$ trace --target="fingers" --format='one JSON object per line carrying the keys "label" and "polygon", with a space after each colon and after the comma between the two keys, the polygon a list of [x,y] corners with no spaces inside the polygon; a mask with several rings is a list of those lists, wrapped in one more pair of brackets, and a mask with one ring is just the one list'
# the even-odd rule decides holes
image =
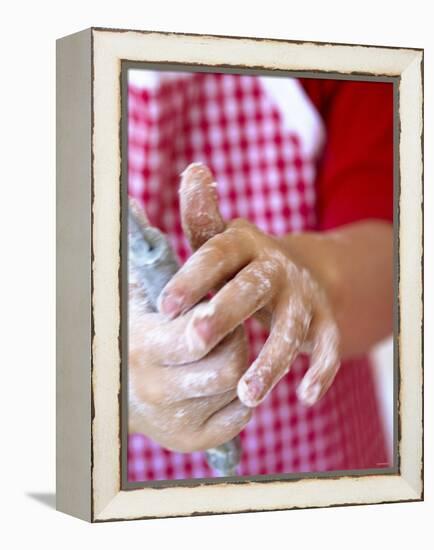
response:
{"label": "fingers", "polygon": [[[176,375],[175,385],[179,394],[189,398],[214,395],[236,388],[239,380],[248,367],[248,350],[245,333],[242,327],[238,327],[235,331],[230,334],[198,363],[188,366],[175,367],[171,369]],[[180,369],[184,371],[179,373]]]}
{"label": "fingers", "polygon": [[222,411],[236,399],[236,391],[232,390],[226,393],[203,398],[192,399],[174,403],[163,407],[151,406],[154,428],[154,439],[158,440],[165,448],[180,452],[191,452],[204,449],[214,445],[216,436],[225,440],[231,439],[232,431],[229,426],[229,435],[226,437],[217,424],[213,425],[216,431],[209,429],[208,420]]}
{"label": "fingers", "polygon": [[184,233],[188,239],[193,251],[197,249],[209,239],[219,233],[223,232],[225,228],[225,224],[218,208],[218,199],[216,189],[216,184],[210,171],[204,164],[198,163],[194,163],[189,165],[182,175],[180,187],[180,200],[181,222]]}
{"label": "fingers", "polygon": [[297,395],[300,400],[307,405],[311,406],[318,402],[320,398],[324,395],[332,383],[340,367],[339,350],[339,334],[336,324],[327,309],[321,309],[317,314],[312,324],[311,331],[313,347],[312,346],[311,365],[297,389]]}
{"label": "fingers", "polygon": [[234,228],[212,238],[206,243],[192,256],[175,275],[162,291],[158,301],[159,311],[172,318],[189,309],[207,295],[212,289],[217,287],[246,265],[253,258],[254,252],[248,239],[244,239],[240,247],[240,233]]}
{"label": "fingers", "polygon": [[[158,405],[202,397],[207,397],[222,394],[230,390],[236,390],[238,381],[247,368],[248,364],[248,354],[244,332],[241,327],[224,339],[221,344],[214,349],[205,357],[198,362],[184,365],[162,367],[161,365],[146,367],[146,374],[141,377],[145,381],[141,397],[147,402],[151,402]],[[136,383],[140,383],[139,379]]]}
{"label": "fingers", "polygon": [[236,398],[226,406],[210,416],[196,436],[195,450],[205,450],[209,448],[218,446],[236,437],[249,421],[251,417],[252,413],[251,409],[242,404],[238,398]]}
{"label": "fingers", "polygon": [[[134,346],[138,351],[142,350],[142,355],[144,364],[149,363],[151,359],[155,363],[162,365],[178,365],[187,364],[197,360],[205,355],[200,349],[193,349],[188,345],[186,329],[194,311],[207,308],[208,303],[201,303],[196,306],[195,310],[184,315],[171,320],[159,315],[161,321],[158,325],[151,329],[141,331],[137,335],[137,328],[134,333]],[[143,353],[144,349],[147,353]]]}
{"label": "fingers", "polygon": [[239,399],[248,407],[255,407],[264,400],[270,391],[289,370],[291,364],[300,350],[301,345],[305,338],[310,322],[310,311],[301,303],[300,298],[296,295],[285,299],[275,313],[276,317],[269,336],[257,358],[240,380],[237,389]]}
{"label": "fingers", "polygon": [[[160,365],[173,366],[186,365],[205,357],[208,350],[200,346],[191,345],[191,331],[187,329],[190,321],[194,315],[205,316],[210,307],[209,302],[203,302],[186,314],[169,321],[160,314],[150,314],[144,317],[143,327],[136,322],[130,327],[130,337],[129,352],[141,357],[144,365],[153,362]],[[234,346],[246,347],[243,330],[241,326],[221,342],[221,347],[217,347],[208,354],[207,359],[212,360],[222,353],[235,354]],[[153,328],[146,320],[148,316],[154,321]]]}
{"label": "fingers", "polygon": [[268,303],[279,290],[279,281],[280,273],[279,266],[271,261],[256,261],[252,262],[241,271],[218,292],[209,303],[208,307],[195,311],[187,327],[187,342],[191,351],[200,350],[205,352],[211,349],[228,334]]}

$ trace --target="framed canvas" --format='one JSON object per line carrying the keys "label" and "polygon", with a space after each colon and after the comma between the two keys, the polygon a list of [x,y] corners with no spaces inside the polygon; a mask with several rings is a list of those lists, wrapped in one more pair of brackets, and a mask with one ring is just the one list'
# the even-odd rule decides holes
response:
{"label": "framed canvas", "polygon": [[[62,38],[57,41],[57,509],[91,522],[423,500],[423,154],[423,50],[371,46],[93,28]],[[347,331],[321,288],[321,270],[327,263],[327,235],[331,235],[339,278],[339,250],[346,250],[342,264],[364,290],[350,305],[355,328]],[[384,426],[366,354],[372,344],[391,333],[393,353],[388,355],[389,439],[387,450],[380,434]],[[244,354],[234,368],[229,350],[246,319],[262,312],[272,320],[267,341],[254,323],[241,337]],[[228,324],[211,343],[197,338],[194,321],[215,317],[216,307]],[[191,297],[178,312],[169,311],[168,285],[176,281]],[[140,254],[156,254],[164,244],[165,263],[156,277]],[[277,324],[283,294],[308,316],[286,317]],[[249,268],[248,292],[222,302],[222,296],[246,275]],[[132,294],[147,283],[146,309]],[[327,337],[317,321],[330,314]],[[305,259],[308,247],[315,246],[312,265]],[[339,280],[337,295],[345,296],[345,279]],[[290,234],[290,255],[285,254],[286,233]],[[189,193],[202,177],[199,195]],[[346,342],[354,357],[344,358]],[[284,276],[274,275],[284,261]],[[204,265],[204,249],[213,259]],[[268,276],[259,278],[252,265]],[[248,377],[255,364],[257,378]],[[222,227],[209,229],[216,219]]]}

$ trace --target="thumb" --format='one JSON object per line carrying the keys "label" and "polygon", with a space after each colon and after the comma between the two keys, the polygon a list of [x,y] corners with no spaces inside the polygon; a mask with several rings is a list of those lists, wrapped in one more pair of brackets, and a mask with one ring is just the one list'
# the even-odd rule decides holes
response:
{"label": "thumb", "polygon": [[218,198],[216,190],[216,185],[211,172],[207,166],[201,163],[193,163],[188,166],[181,175],[180,192],[180,208],[182,228],[188,240],[193,251],[197,249],[209,239],[215,235],[224,231],[225,227],[225,223],[220,213],[218,205]]}

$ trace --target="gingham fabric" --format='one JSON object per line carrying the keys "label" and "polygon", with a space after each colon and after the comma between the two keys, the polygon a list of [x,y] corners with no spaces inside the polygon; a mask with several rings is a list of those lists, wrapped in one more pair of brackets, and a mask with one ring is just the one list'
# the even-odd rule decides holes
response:
{"label": "gingham fabric", "polygon": [[[258,77],[214,74],[149,73],[150,79],[139,85],[130,83],[128,99],[129,127],[129,194],[142,201],[151,223],[168,234],[181,260],[185,260],[190,252],[180,224],[178,196],[179,175],[190,162],[199,161],[206,163],[215,174],[222,213],[226,219],[244,217],[270,234],[281,235],[291,232],[315,229],[315,147],[302,141],[303,136],[290,127],[278,100],[270,95],[262,79]],[[369,362],[364,358],[344,363],[332,387],[318,404],[310,408],[298,403],[295,390],[308,366],[308,357],[300,356],[264,402],[255,409],[252,420],[241,433],[242,460],[237,472],[242,476],[389,467]],[[187,454],[169,452],[142,434],[129,434],[128,455],[128,479],[132,481],[213,477],[201,451]],[[262,347],[267,334],[254,321],[248,322],[252,361]],[[292,94],[293,110],[305,108],[309,101],[298,87],[298,100]],[[294,81],[279,79],[284,92],[286,84],[294,92]]]}

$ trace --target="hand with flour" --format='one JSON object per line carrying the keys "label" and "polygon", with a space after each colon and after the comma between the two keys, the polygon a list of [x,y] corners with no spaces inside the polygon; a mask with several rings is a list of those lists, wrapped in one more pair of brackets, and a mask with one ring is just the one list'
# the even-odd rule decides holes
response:
{"label": "hand with flour", "polygon": [[[238,219],[225,224],[219,213],[215,185],[211,173],[203,164],[193,164],[183,173],[180,194],[183,228],[195,252],[166,286],[159,298],[159,311],[172,319],[185,319],[184,312],[190,312],[186,330],[188,352],[203,357],[245,320],[255,314],[270,327],[270,334],[258,357],[241,377],[237,385],[238,398],[247,407],[256,407],[288,371],[297,354],[307,351],[311,356],[311,365],[298,387],[298,398],[307,405],[314,405],[329,388],[339,368],[341,357],[363,352],[379,332],[374,319],[360,334],[358,324],[354,320],[354,306],[371,313],[375,306],[369,307],[375,299],[371,283],[362,279],[391,258],[377,258],[368,252],[373,243],[390,243],[390,227],[380,222],[367,222],[325,234],[311,233],[294,234],[279,238],[267,235],[245,220]],[[218,290],[207,305],[195,310],[190,310],[212,291]],[[385,327],[384,319],[389,313],[383,302],[377,324]],[[362,313],[359,324],[366,324],[366,318]],[[369,258],[367,273],[365,266]]]}
{"label": "hand with flour", "polygon": [[213,289],[220,288],[208,304],[190,313],[186,329],[188,354],[205,355],[248,318],[256,314],[270,324],[270,335],[257,359],[240,379],[237,386],[238,398],[249,408],[259,404],[290,367],[297,354],[308,346],[312,353],[312,365],[299,387],[299,397],[308,405],[315,403],[330,385],[339,367],[339,332],[325,293],[309,272],[295,260],[279,240],[263,233],[255,226],[242,219],[235,220],[225,225],[218,211],[217,198],[211,173],[204,165],[193,164],[183,174],[180,192],[183,226],[193,248],[198,250],[184,265],[163,290],[159,302],[160,312],[172,318],[185,319],[181,314],[196,305]]}
{"label": "hand with flour", "polygon": [[[241,327],[235,330],[202,359],[197,358],[203,354],[188,348],[184,335],[188,324],[194,314],[195,310],[170,322],[161,315],[152,313],[141,315],[139,319],[130,318],[129,359],[129,400],[130,404],[129,425],[130,431],[143,433],[169,449],[184,452],[203,450],[220,445],[236,436],[250,419],[251,411],[238,400],[236,391],[237,383],[247,366],[247,351],[244,333]],[[198,306],[196,312],[200,311],[203,306]]]}
{"label": "hand with flour", "polygon": [[[247,347],[243,327],[238,327],[228,335],[206,355],[200,350],[190,349],[186,337],[186,328],[192,316],[207,307],[206,303],[199,304],[190,312],[171,321],[163,315],[151,312],[152,296],[147,296],[148,288],[141,283],[141,278],[129,260],[129,428],[131,432],[139,432],[147,435],[168,449],[187,452],[217,446],[235,437],[251,417],[251,411],[238,400],[236,390],[238,381],[247,367]],[[146,228],[148,223],[145,217],[136,213],[133,220]],[[195,227],[191,226],[190,233],[194,233]]]}

